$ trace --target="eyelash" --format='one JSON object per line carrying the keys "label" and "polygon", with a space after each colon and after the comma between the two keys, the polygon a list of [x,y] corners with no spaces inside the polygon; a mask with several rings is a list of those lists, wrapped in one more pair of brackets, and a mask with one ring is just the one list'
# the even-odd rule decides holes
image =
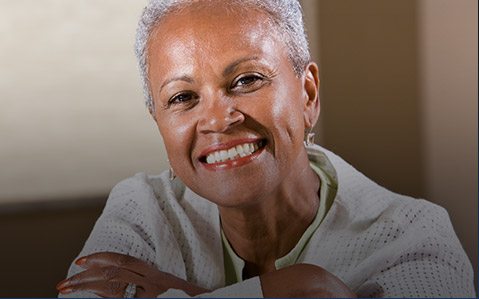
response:
{"label": "eyelash", "polygon": [[[194,92],[190,91],[183,91],[173,96],[169,99],[165,108],[168,108],[172,106],[172,105],[179,104],[190,105],[192,100],[194,100],[198,98],[198,97]],[[187,99],[180,99],[183,97],[190,97]]]}
{"label": "eyelash", "polygon": [[[252,87],[259,81],[263,82],[266,78],[264,76],[257,74],[248,74],[246,75],[240,76],[240,77],[234,80],[232,86],[231,84],[230,90],[234,90],[234,89],[239,87],[243,87],[247,88],[248,87]],[[240,81],[246,79],[253,79],[253,81],[239,85]],[[252,90],[247,90],[246,92],[251,91],[249,92],[256,90],[256,89]]]}

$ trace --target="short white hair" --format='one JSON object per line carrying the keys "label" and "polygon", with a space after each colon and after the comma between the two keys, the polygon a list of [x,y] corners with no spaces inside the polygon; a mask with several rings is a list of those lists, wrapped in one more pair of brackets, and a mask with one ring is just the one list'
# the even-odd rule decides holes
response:
{"label": "short white hair", "polygon": [[[283,38],[287,47],[288,55],[293,67],[294,72],[299,76],[303,75],[306,65],[311,61],[307,37],[304,27],[303,16],[301,6],[298,0],[222,0],[227,1],[233,4],[240,4],[244,7],[256,8],[265,12],[271,17],[272,23]],[[146,105],[150,111],[154,111],[154,107],[148,77],[148,60],[147,46],[152,31],[157,23],[164,17],[175,10],[196,2],[208,0],[150,0],[144,9],[139,22],[136,35],[135,52],[138,60],[140,73],[143,85],[143,89]]]}

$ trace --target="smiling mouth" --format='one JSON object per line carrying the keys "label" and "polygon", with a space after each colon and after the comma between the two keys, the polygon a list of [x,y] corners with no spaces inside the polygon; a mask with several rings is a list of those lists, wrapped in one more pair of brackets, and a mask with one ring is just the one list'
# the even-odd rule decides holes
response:
{"label": "smiling mouth", "polygon": [[204,156],[199,159],[200,161],[209,165],[225,163],[236,160],[252,156],[266,145],[266,141],[262,139],[260,140],[241,144],[224,149],[211,152],[205,156]]}

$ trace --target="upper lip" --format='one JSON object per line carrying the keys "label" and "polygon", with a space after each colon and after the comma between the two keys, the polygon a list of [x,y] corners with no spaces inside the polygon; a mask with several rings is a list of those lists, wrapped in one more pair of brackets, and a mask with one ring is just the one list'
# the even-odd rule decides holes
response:
{"label": "upper lip", "polygon": [[217,143],[208,147],[201,152],[199,156],[200,159],[207,156],[210,153],[222,150],[226,150],[238,145],[248,143],[255,143],[263,139],[261,138],[256,137],[254,138],[246,138],[236,139],[226,142]]}

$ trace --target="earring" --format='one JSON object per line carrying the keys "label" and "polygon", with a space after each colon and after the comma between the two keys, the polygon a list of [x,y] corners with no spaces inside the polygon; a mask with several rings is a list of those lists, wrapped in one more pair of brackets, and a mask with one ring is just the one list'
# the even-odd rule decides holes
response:
{"label": "earring", "polygon": [[172,181],[176,178],[176,175],[173,169],[170,167],[169,170],[169,180]]}
{"label": "earring", "polygon": [[172,181],[176,178],[176,175],[168,159],[168,162],[170,165],[168,172],[169,176],[169,180]]}
{"label": "earring", "polygon": [[314,142],[315,134],[316,133],[312,132],[312,128],[310,128],[308,133],[306,133],[305,140],[304,142],[306,146],[310,146],[314,145]]}

